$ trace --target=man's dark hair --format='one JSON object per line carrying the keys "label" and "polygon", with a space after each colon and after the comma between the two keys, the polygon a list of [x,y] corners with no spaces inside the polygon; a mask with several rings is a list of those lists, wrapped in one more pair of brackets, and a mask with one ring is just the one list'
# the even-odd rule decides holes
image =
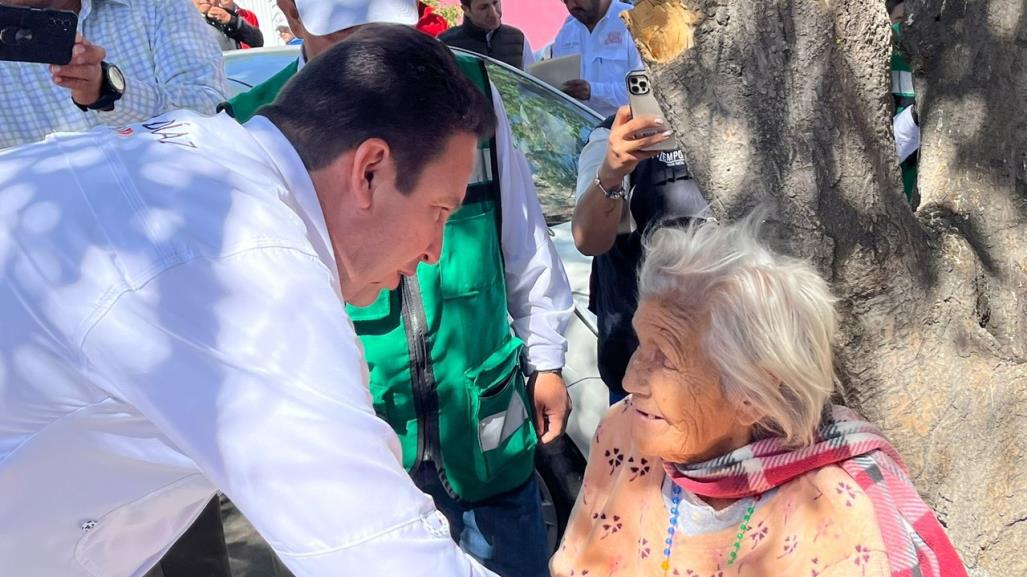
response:
{"label": "man's dark hair", "polygon": [[886,0],[885,5],[886,3],[886,9],[889,15],[894,11],[895,7],[900,4],[904,3],[904,0]]}
{"label": "man's dark hair", "polygon": [[389,144],[397,166],[397,189],[408,194],[416,184],[425,166],[441,155],[449,138],[460,132],[483,138],[492,135],[496,120],[490,101],[460,70],[452,54],[442,43],[410,27],[390,24],[365,25],[308,64],[286,84],[273,104],[261,108],[258,113],[269,118],[293,145],[308,170],[316,170],[327,166],[345,152],[354,149],[369,138],[380,138]]}
{"label": "man's dark hair", "polygon": [[473,0],[460,0],[460,2],[463,8],[470,9]]}

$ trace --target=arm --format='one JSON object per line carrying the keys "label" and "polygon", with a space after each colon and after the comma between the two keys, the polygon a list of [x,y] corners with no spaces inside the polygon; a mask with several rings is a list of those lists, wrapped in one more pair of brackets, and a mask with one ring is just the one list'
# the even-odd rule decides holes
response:
{"label": "arm", "polygon": [[536,60],[534,53],[530,44],[526,36],[524,39],[522,53],[523,51],[522,60],[522,70],[527,70],[530,65],[534,64]]}
{"label": "arm", "polygon": [[621,107],[618,111],[611,130],[595,129],[579,158],[578,179],[578,200],[572,218],[572,229],[575,245],[582,254],[594,256],[606,253],[613,245],[625,207],[625,200],[609,197],[593,182],[598,174],[603,189],[610,190],[618,186],[626,186],[625,180],[641,161],[656,156],[654,152],[642,152],[642,148],[664,141],[670,136],[668,132],[634,140],[630,137],[642,130],[662,127],[657,118],[643,117],[631,120],[629,108]]}
{"label": "arm", "polygon": [[355,333],[331,284],[332,273],[315,256],[294,249],[276,247],[244,251],[219,259],[198,259],[170,268],[139,288],[121,295],[87,335],[81,350],[98,384],[113,396],[131,404],[179,450],[193,460],[205,476],[232,499],[296,575],[311,577],[382,575],[427,576],[490,576],[488,572],[463,554],[452,541],[430,499],[415,487],[402,467],[398,441],[387,424],[375,417],[368,389],[368,374]]}
{"label": "arm", "polygon": [[[502,221],[501,244],[504,258],[508,305],[515,333],[526,343],[529,371],[533,372],[563,369],[567,347],[563,333],[573,314],[574,306],[571,289],[561,260],[552,242],[534,186],[530,169],[524,156],[513,144],[505,111],[498,91],[493,86],[492,91],[497,117],[497,151],[501,193]],[[533,381],[533,398],[535,402],[536,425],[544,443],[561,435],[569,412],[569,402],[562,378],[556,373],[539,373]]]}
{"label": "arm", "polygon": [[[121,125],[140,121],[171,110],[184,108],[207,114],[213,114],[218,103],[225,99],[225,77],[220,51],[201,15],[188,2],[176,0],[156,3],[155,20],[151,29],[154,68],[152,75],[146,77],[126,75],[125,95],[116,103],[114,111],[98,113],[103,123],[111,125]],[[141,42],[139,49],[146,49]]]}
{"label": "arm", "polygon": [[242,11],[229,12],[222,8],[212,8],[207,16],[215,18],[223,25],[226,35],[231,39],[245,44],[251,47],[261,47],[264,43],[263,35],[256,23],[256,18],[250,13],[245,17]]}
{"label": "arm", "polygon": [[920,143],[920,129],[916,121],[914,114],[915,106],[908,106],[900,113],[896,115],[893,120],[893,128],[896,145],[896,149],[899,163],[903,162],[911,155],[918,150]]}

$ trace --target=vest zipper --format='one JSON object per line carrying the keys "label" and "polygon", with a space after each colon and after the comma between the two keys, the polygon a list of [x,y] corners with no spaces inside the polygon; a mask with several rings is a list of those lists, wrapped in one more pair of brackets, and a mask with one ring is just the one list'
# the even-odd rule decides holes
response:
{"label": "vest zipper", "polygon": [[410,362],[413,399],[417,416],[418,435],[417,444],[417,452],[411,472],[415,473],[422,464],[431,460],[438,472],[440,480],[445,489],[451,496],[456,496],[447,479],[439,448],[441,444],[439,435],[439,404],[433,365],[426,336],[427,322],[421,297],[419,283],[416,276],[402,278],[401,288],[402,294],[401,313],[403,317]]}

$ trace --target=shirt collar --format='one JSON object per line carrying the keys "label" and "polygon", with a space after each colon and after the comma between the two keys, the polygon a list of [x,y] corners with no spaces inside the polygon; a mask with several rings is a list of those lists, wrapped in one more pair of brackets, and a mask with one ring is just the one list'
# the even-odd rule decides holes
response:
{"label": "shirt collar", "polygon": [[127,6],[130,2],[127,0],[81,0],[81,5],[78,16],[80,23],[89,17],[93,10],[93,3],[102,4],[108,2]]}
{"label": "shirt collar", "polygon": [[306,225],[311,242],[321,259],[330,269],[333,285],[340,299],[342,299],[337,266],[333,247],[319,199],[310,176],[296,150],[281,132],[268,118],[257,115],[245,124],[245,128],[267,154],[273,164],[285,181],[289,198],[283,199],[295,209]]}

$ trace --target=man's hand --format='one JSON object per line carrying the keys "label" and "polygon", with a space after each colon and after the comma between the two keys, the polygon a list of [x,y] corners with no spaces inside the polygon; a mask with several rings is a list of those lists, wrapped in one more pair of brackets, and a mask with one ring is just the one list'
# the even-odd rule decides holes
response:
{"label": "man's hand", "polygon": [[571,402],[562,376],[554,372],[539,372],[532,376],[530,391],[534,405],[536,430],[540,436],[541,443],[545,444],[555,440],[563,434],[571,411]]}
{"label": "man's hand", "polygon": [[[632,172],[642,160],[656,156],[658,152],[648,152],[641,149],[666,141],[672,135],[659,117],[644,117],[632,118],[629,106],[622,106],[617,112],[610,132],[607,153],[599,170],[599,177],[604,187],[614,186],[622,181],[624,177]],[[636,138],[637,133],[656,131],[656,133],[646,137]]]}
{"label": "man's hand", "polygon": [[232,18],[232,14],[220,7],[211,7],[206,13],[206,17],[223,25],[228,24]]}
{"label": "man's hand", "polygon": [[591,93],[590,85],[588,81],[581,79],[576,79],[565,82],[560,88],[561,91],[579,100],[586,101],[590,99]]}
{"label": "man's hand", "polygon": [[85,37],[78,33],[73,49],[71,61],[65,65],[51,65],[50,69],[54,84],[69,89],[73,100],[84,107],[94,103],[100,98],[102,82],[102,74],[101,63],[105,57],[106,53],[104,48],[90,43]]}

